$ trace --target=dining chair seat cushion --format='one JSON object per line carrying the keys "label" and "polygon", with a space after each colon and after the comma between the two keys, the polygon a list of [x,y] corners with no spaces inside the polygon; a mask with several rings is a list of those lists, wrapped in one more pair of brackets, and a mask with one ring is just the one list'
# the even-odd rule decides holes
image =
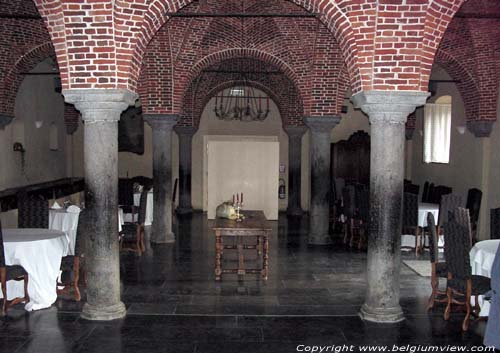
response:
{"label": "dining chair seat cushion", "polygon": [[436,264],[436,274],[437,276],[442,278],[446,278],[448,274],[448,270],[445,262],[439,262],[437,263]]}
{"label": "dining chair seat cushion", "polygon": [[6,272],[6,279],[7,281],[11,280],[16,279],[25,275],[26,273],[23,267],[18,265],[13,265],[15,266],[6,266],[7,271]]}
{"label": "dining chair seat cushion", "polygon": [[[481,295],[491,290],[491,283],[490,278],[483,276],[475,275],[471,275],[472,285],[472,291],[471,295],[475,296],[476,295]],[[448,286],[462,293],[466,293],[466,283],[467,283],[465,279],[458,279],[454,279],[448,280]]]}

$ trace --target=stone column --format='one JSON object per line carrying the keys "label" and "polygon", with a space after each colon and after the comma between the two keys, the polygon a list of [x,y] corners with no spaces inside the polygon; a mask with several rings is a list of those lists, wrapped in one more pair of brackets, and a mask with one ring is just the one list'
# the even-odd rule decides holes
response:
{"label": "stone column", "polygon": [[361,108],[369,117],[371,125],[370,199],[370,216],[371,222],[368,243],[367,276],[368,287],[365,302],[361,309],[361,317],[369,321],[390,323],[400,321],[404,319],[403,313],[399,303],[400,291],[401,224],[404,169],[405,124],[408,116],[416,107],[424,104],[428,96],[428,92],[372,91],[356,93],[352,99],[356,107]]}
{"label": "stone column", "polygon": [[180,214],[187,214],[192,213],[191,188],[192,155],[192,139],[197,130],[195,127],[175,127],[174,129],[179,138],[179,203],[176,211]]}
{"label": "stone column", "polygon": [[310,130],[311,186],[310,223],[308,242],[312,245],[324,245],[332,243],[329,233],[329,205],[330,183],[331,145],[331,131],[340,121],[340,117],[330,116],[326,117],[307,117],[303,120]]}
{"label": "stone column", "polygon": [[305,126],[288,126],[284,128],[289,138],[288,159],[289,160],[288,167],[288,171],[289,175],[288,180],[288,200],[287,215],[292,216],[298,216],[302,215],[303,211],[301,207],[301,167],[302,145],[302,138],[307,129]]}
{"label": "stone column", "polygon": [[63,92],[66,102],[71,103],[81,112],[84,123],[84,163],[86,190],[86,203],[89,214],[89,222],[90,226],[86,231],[85,249],[87,281],[87,300],[82,311],[82,317],[91,320],[111,320],[123,317],[126,313],[126,309],[120,298],[119,246],[118,241],[118,123],[122,111],[135,102],[136,94],[126,90],[103,89],[93,90],[67,90]]}
{"label": "stone column", "polygon": [[155,115],[146,115],[144,118],[152,128],[153,136],[153,192],[154,196],[153,205],[153,220],[151,241],[154,243],[170,243],[175,241],[175,237],[172,231],[172,164],[171,160],[172,152],[172,130],[178,119],[178,115],[172,115],[159,114]]}

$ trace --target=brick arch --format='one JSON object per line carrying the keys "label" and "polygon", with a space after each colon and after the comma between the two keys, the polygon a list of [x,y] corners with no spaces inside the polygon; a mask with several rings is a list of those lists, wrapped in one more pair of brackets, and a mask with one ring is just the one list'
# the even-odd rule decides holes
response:
{"label": "brick arch", "polygon": [[425,19],[424,33],[423,37],[420,62],[420,89],[423,91],[427,90],[428,85],[432,68],[432,64],[436,55],[441,41],[448,26],[455,15],[460,8],[467,0],[430,0]]}
{"label": "brick arch", "polygon": [[[318,19],[329,29],[339,44],[341,49],[342,54],[346,63],[353,91],[358,91],[362,89],[361,76],[357,60],[358,52],[355,33],[351,22],[348,17],[339,7],[339,5],[329,0],[292,0],[292,2],[310,12],[315,12],[319,13]],[[176,12],[193,2],[193,0],[152,0],[144,13],[144,17],[142,25],[140,29],[140,33],[137,37],[132,57],[130,59],[130,70],[129,74],[130,78],[129,86],[135,88],[139,79],[140,71],[140,64],[145,53],[147,46],[157,32],[166,22],[169,18],[164,14],[167,12]]]}
{"label": "brick arch", "polygon": [[18,90],[24,78],[20,73],[30,71],[40,62],[47,58],[55,56],[54,49],[51,42],[46,42],[31,49],[20,56],[10,70],[6,74],[3,83],[3,103],[1,108],[3,113],[10,116],[14,116],[15,102]]}
{"label": "brick arch", "polygon": [[442,67],[453,79],[458,81],[457,86],[463,100],[466,114],[466,119],[467,121],[479,119],[479,107],[480,95],[478,86],[473,74],[452,55],[441,48],[436,51],[435,63]]}

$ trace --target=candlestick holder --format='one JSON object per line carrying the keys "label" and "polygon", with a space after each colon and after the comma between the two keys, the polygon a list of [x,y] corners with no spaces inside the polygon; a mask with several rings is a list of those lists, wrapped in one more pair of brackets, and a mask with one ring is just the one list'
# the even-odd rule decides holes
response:
{"label": "candlestick holder", "polygon": [[244,215],[240,212],[243,206],[243,202],[238,201],[233,204],[233,205],[236,211],[236,218],[235,220],[236,222],[240,222],[244,219]]}

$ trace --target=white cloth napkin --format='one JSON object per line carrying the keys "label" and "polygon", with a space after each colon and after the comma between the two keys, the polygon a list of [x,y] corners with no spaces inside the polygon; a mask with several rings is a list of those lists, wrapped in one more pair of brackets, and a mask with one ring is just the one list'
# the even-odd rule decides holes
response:
{"label": "white cloth napkin", "polygon": [[55,201],[51,208],[54,209],[59,209],[63,208],[56,202],[58,201]]}
{"label": "white cloth napkin", "polygon": [[80,213],[81,211],[81,210],[78,206],[74,205],[70,205],[67,209],[66,211],[70,213]]}

